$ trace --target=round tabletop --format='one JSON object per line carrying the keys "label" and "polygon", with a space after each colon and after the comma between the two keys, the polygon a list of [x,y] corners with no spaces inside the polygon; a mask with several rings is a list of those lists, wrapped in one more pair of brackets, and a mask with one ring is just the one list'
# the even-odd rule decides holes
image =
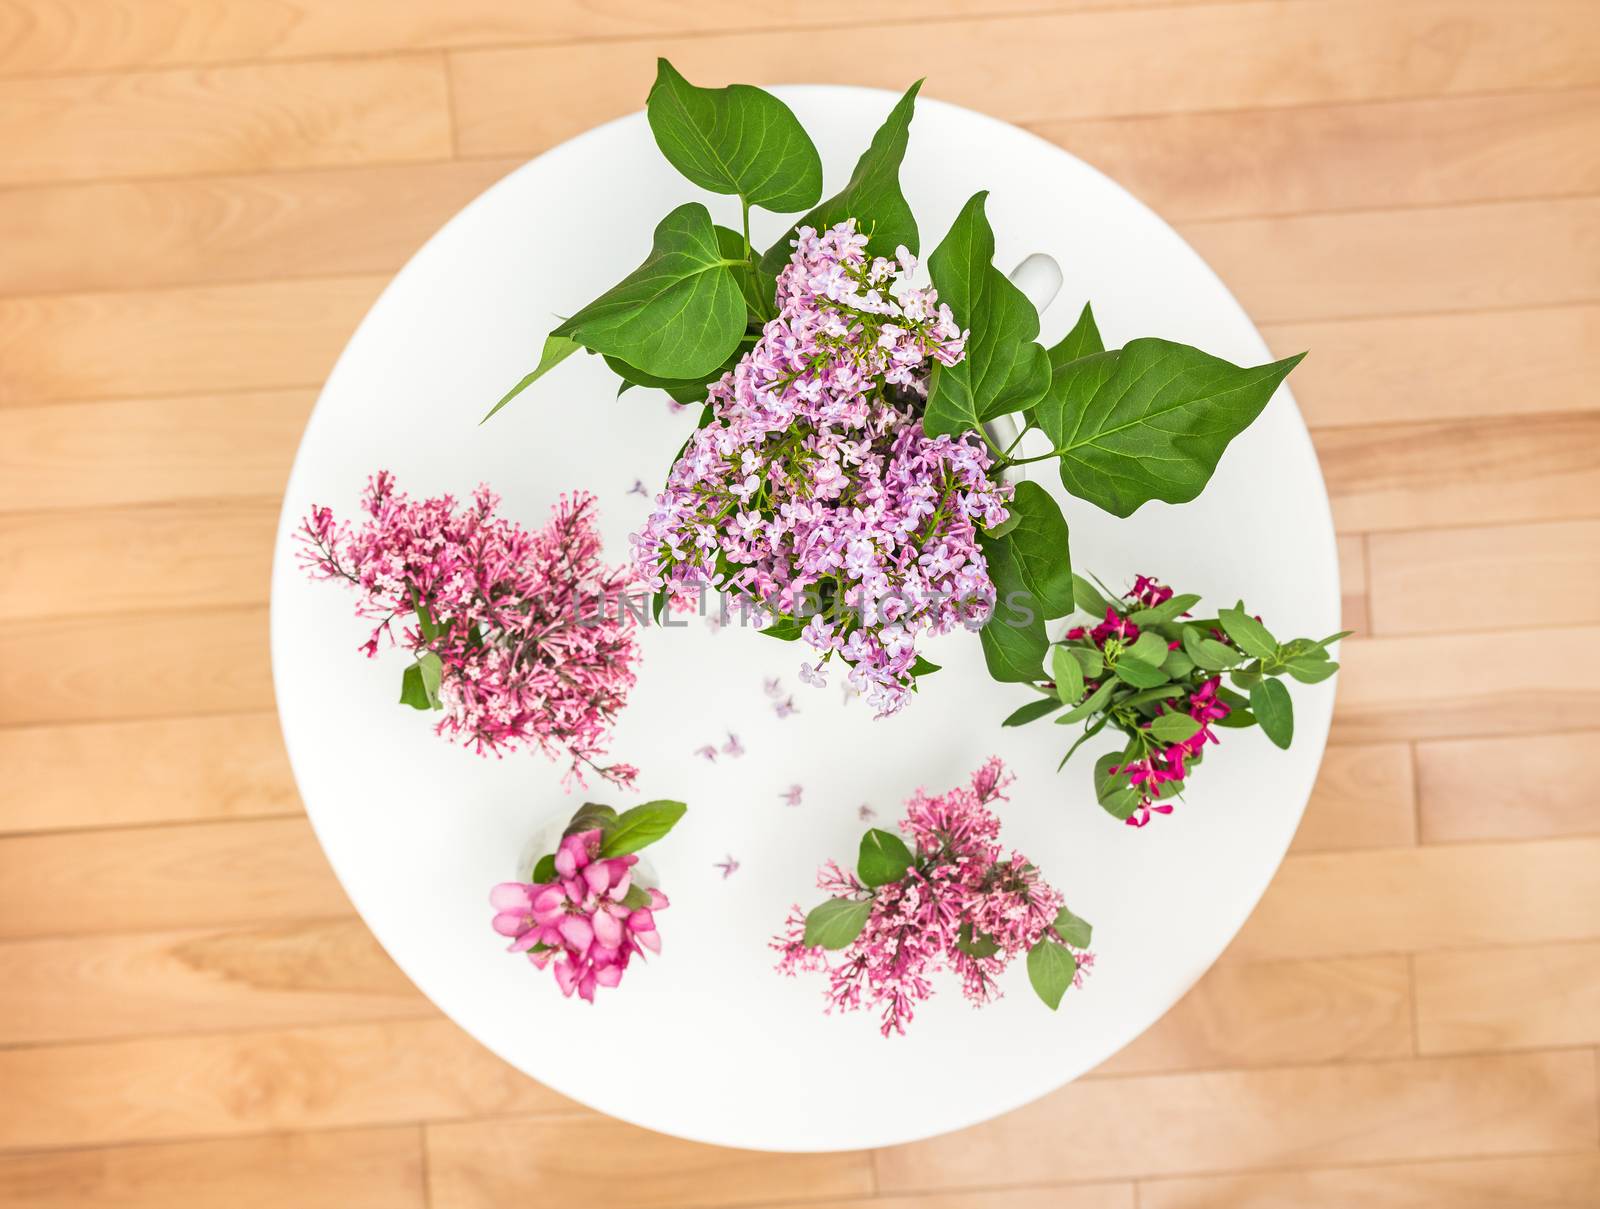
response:
{"label": "round tabletop", "polygon": [[[1100,810],[1090,783],[1094,743],[1057,775],[1064,733],[1048,725],[1002,731],[998,722],[1028,697],[987,677],[978,643],[964,632],[929,642],[924,653],[943,668],[899,715],[875,722],[862,701],[799,683],[800,650],[729,624],[644,629],[639,680],[613,739],[612,756],[641,767],[638,799],[601,785],[565,793],[560,768],[531,753],[484,759],[431,735],[431,718],[394,704],[403,654],[363,659],[350,595],[306,580],[295,565],[292,534],[313,501],[351,517],[368,474],[385,467],[411,495],[464,494],[485,481],[503,495],[502,514],[538,528],[559,493],[584,488],[597,494],[608,558],[619,563],[694,416],[675,413],[656,391],[623,394],[597,358],[572,357],[483,427],[483,411],[535,363],[545,330],[638,264],[656,220],[684,200],[705,200],[717,221],[737,226],[737,201],[700,194],[659,156],[642,113],[575,137],[514,172],[457,214],[400,272],[357,330],[329,379],[301,442],[280,522],[272,591],[272,656],[278,705],[293,770],[320,843],[358,911],[402,969],[458,1025],[530,1076],[597,1110],[665,1133],[728,1146],[800,1151],[878,1147],[964,1127],[1026,1103],[1094,1067],[1148,1028],[1201,976],[1239,929],[1281,862],[1314,783],[1332,712],[1332,683],[1296,692],[1296,741],[1281,753],[1256,729],[1229,732],[1175,812],[1135,831]],[[874,1014],[824,1015],[821,978],[782,978],[768,946],[792,904],[820,901],[813,877],[823,859],[852,860],[865,825],[892,826],[911,792],[960,784],[991,754],[1018,776],[1001,808],[1004,844],[1024,850],[1095,930],[1093,974],[1052,1013],[1035,999],[1019,961],[1004,975],[1002,1000],[975,1011],[948,975],[903,1036],[880,1037]],[[978,113],[920,100],[902,177],[928,252],[973,191],[987,189],[1002,269],[1040,251],[1060,263],[1066,284],[1042,316],[1042,340],[1054,343],[1090,299],[1109,348],[1141,335],[1183,340],[1242,365],[1271,359],[1259,334],[1216,275],[1170,227],[1111,180],[1036,136]],[[1320,636],[1339,627],[1339,592],[1332,520],[1315,452],[1285,388],[1231,447],[1204,495],[1182,508],[1153,502],[1125,521],[1062,494],[1076,568],[1118,585],[1143,571],[1223,606],[1241,595],[1279,631]],[[592,1005],[569,998],[490,930],[489,887],[515,876],[529,841],[587,797],[624,807],[659,796],[688,802],[685,821],[648,854],[673,905],[659,917],[664,951]],[[869,88],[778,87],[818,144],[833,193],[896,98]],[[776,239],[786,220],[757,212],[755,235]],[[794,710],[774,709],[770,679]]]}

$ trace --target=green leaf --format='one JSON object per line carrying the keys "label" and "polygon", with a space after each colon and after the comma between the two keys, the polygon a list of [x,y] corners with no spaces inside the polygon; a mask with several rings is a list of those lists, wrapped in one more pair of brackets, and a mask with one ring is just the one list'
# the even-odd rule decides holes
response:
{"label": "green leaf", "polygon": [[913,855],[901,838],[894,833],[874,828],[863,834],[859,850],[857,872],[863,884],[874,887],[900,881],[914,862]]}
{"label": "green leaf", "polygon": [[1001,724],[1004,728],[1020,726],[1047,716],[1063,707],[1063,703],[1057,697],[1049,697],[1027,703],[1006,717]]}
{"label": "green leaf", "polygon": [[1272,742],[1281,749],[1287,749],[1291,743],[1293,728],[1292,702],[1288,690],[1280,681],[1273,679],[1263,679],[1252,688],[1249,695],[1251,710],[1263,731]]}
{"label": "green leaf", "polygon": [[1165,743],[1181,743],[1191,738],[1200,730],[1200,723],[1186,714],[1164,713],[1154,719],[1149,728],[1151,734]]}
{"label": "green leaf", "polygon": [[1193,607],[1202,598],[1197,594],[1175,595],[1160,605],[1150,608],[1139,609],[1129,615],[1129,620],[1141,626],[1172,621]]}
{"label": "green leaf", "polygon": [[990,674],[996,681],[1030,683],[1040,678],[1049,643],[1037,601],[1029,590],[1018,565],[1014,548],[1005,538],[995,539],[980,533],[978,537],[997,596],[994,612],[980,632],[980,640]]}
{"label": "green leaf", "polygon": [[968,202],[928,261],[929,271],[942,303],[950,305],[959,326],[970,331],[963,360],[952,367],[937,365],[933,374],[923,424],[928,435],[957,434],[979,428],[984,421],[1031,406],[1046,392],[1050,382],[1049,356],[1034,340],[1038,333],[1038,314],[1023,292],[993,265],[994,236],[984,211],[986,192],[978,192]]}
{"label": "green leaf", "polygon": [[1091,615],[1098,620],[1103,618],[1107,609],[1113,606],[1089,580],[1075,572],[1072,577],[1073,581],[1075,602],[1078,609]]}
{"label": "green leaf", "polygon": [[1286,668],[1289,674],[1299,682],[1309,684],[1318,683],[1329,678],[1337,672],[1339,664],[1324,657],[1320,659],[1313,659],[1307,656],[1299,656],[1288,661]]}
{"label": "green leaf", "polygon": [[997,539],[1010,545],[1023,584],[1034,598],[1042,617],[1049,619],[1070,614],[1074,608],[1074,589],[1070,558],[1068,526],[1056,501],[1045,488],[1029,479],[1016,483],[1011,510],[1018,523]]}
{"label": "green leaf", "polygon": [[1258,659],[1269,659],[1277,655],[1278,645],[1275,639],[1263,624],[1245,612],[1241,604],[1231,609],[1219,610],[1219,619],[1224,630],[1237,646],[1251,656]]}
{"label": "green leaf", "polygon": [[1124,518],[1152,499],[1181,504],[1195,498],[1204,489],[1228,444],[1255,419],[1282,381],[1304,355],[1253,368],[1240,368],[1191,347],[1164,340],[1148,338],[1131,341],[1124,349],[1081,358],[1053,371],[1048,393],[1035,409],[1034,416],[1060,454],[1060,472],[1064,485],[1073,494]]}
{"label": "green leaf", "polygon": [[664,837],[682,817],[686,811],[685,803],[669,800],[658,800],[641,804],[621,813],[612,827],[604,833],[599,855],[606,858],[621,856],[636,852]]}
{"label": "green leaf", "polygon": [[1077,968],[1077,961],[1069,949],[1045,936],[1030,948],[1027,958],[1027,966],[1030,982],[1041,1000],[1052,1010],[1057,1010],[1066,991],[1071,987]]}
{"label": "green leaf", "polygon": [[1075,645],[1066,647],[1077,661],[1086,678],[1098,678],[1104,670],[1104,659],[1100,651],[1096,647]]}
{"label": "green leaf", "polygon": [[623,905],[635,910],[649,907],[652,901],[649,892],[635,882],[631,882],[621,901]]}
{"label": "green leaf", "polygon": [[750,204],[780,213],[790,213],[813,205],[822,193],[822,166],[816,147],[788,106],[771,94],[750,85],[736,84],[722,88],[702,88],[690,84],[665,58],[658,59],[658,75],[647,99],[647,118],[656,141],[666,158],[690,181],[714,193],[738,195]]}
{"label": "green leaf", "polygon": [[963,922],[959,930],[955,947],[960,951],[972,957],[980,959],[991,957],[1000,952],[1000,945],[985,933],[975,933],[970,922]]}
{"label": "green leaf", "polygon": [[[768,272],[758,264],[749,263],[743,235],[738,231],[718,225],[715,229],[724,259],[746,262],[732,267],[746,301],[749,320],[752,327],[759,328],[776,316],[776,274]],[[753,343],[756,337],[753,333],[747,338]]]}
{"label": "green leaf", "polygon": [[1058,720],[1058,724],[1067,724],[1081,720],[1099,711],[1109,700],[1117,685],[1116,679],[1107,678],[1091,695]]}
{"label": "green leaf", "polygon": [[835,950],[842,949],[855,940],[865,926],[872,905],[870,899],[858,901],[842,898],[830,898],[806,915],[803,941],[806,946]]}
{"label": "green leaf", "polygon": [[900,189],[899,172],[905,152],[916,99],[922,81],[917,81],[905,92],[874,136],[867,151],[861,157],[843,191],[814,208],[761,256],[761,267],[775,276],[792,257],[791,243],[799,226],[809,226],[820,232],[854,216],[868,236],[867,251],[873,256],[892,258],[902,244],[915,255],[919,247],[916,222],[910,206]]}
{"label": "green leaf", "polygon": [[546,884],[557,880],[558,874],[556,867],[554,854],[545,854],[535,864],[531,876],[531,881],[536,884]]}
{"label": "green leaf", "polygon": [[438,695],[442,676],[442,663],[437,655],[425,650],[403,673],[400,703],[419,710],[437,710],[443,708]]}
{"label": "green leaf", "polygon": [[1057,687],[1057,693],[1062,703],[1070,706],[1074,704],[1082,697],[1084,690],[1083,672],[1078,662],[1066,648],[1058,646],[1052,650],[1050,663],[1052,677]]}
{"label": "green leaf", "polygon": [[1047,351],[1052,372],[1081,358],[1103,352],[1104,346],[1093,315],[1091,305],[1086,303],[1074,327],[1060,342]]}
{"label": "green leaf", "polygon": [[1158,633],[1146,631],[1127,649],[1127,653],[1136,659],[1158,668],[1164,661],[1168,653],[1168,644]]}
{"label": "green leaf", "polygon": [[655,229],[651,253],[638,269],[559,326],[554,334],[615,357],[645,373],[663,378],[694,379],[710,374],[735,352],[746,330],[746,304],[737,281],[724,260],[708,211],[699,203],[687,203],[668,214]]}
{"label": "green leaf", "polygon": [[591,830],[598,829],[604,832],[615,826],[618,819],[617,812],[609,805],[585,802],[572,817],[563,832],[564,837],[582,833]]}
{"label": "green leaf", "polygon": [[1199,668],[1213,672],[1220,672],[1238,663],[1241,657],[1239,653],[1227,645],[1214,639],[1202,636],[1197,628],[1185,626],[1182,632],[1184,650]]}
{"label": "green leaf", "polygon": [[1102,716],[1099,720],[1089,726],[1085,730],[1069,747],[1058,764],[1057,773],[1061,770],[1081,746],[1103,730],[1110,720],[1108,716]]}
{"label": "green leaf", "polygon": [[1161,666],[1162,670],[1173,679],[1180,679],[1187,676],[1196,665],[1190,656],[1182,648],[1169,651]]}
{"label": "green leaf", "polygon": [[567,338],[553,334],[546,337],[538,364],[534,370],[525,376],[502,397],[485,415],[479,424],[485,422],[556,365],[563,361],[583,346]]}
{"label": "green leaf", "polygon": [[1078,917],[1065,907],[1062,906],[1052,926],[1057,935],[1066,943],[1078,949],[1085,949],[1091,944],[1092,927],[1088,922]]}
{"label": "green leaf", "polygon": [[772,623],[757,633],[784,641],[794,641],[799,638],[807,623],[797,618],[784,616],[775,618]]}
{"label": "green leaf", "polygon": [[909,670],[910,674],[915,678],[933,674],[941,670],[942,665],[935,664],[920,655],[915,658]]}
{"label": "green leaf", "polygon": [[1145,662],[1125,653],[1118,660],[1113,669],[1117,679],[1136,688],[1152,688],[1167,682],[1169,677],[1158,666]]}

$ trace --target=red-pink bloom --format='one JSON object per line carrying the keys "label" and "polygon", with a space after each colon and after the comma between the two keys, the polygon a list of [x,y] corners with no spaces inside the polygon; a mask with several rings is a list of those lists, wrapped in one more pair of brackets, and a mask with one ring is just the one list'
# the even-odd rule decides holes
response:
{"label": "red-pink bloom", "polygon": [[597,828],[564,837],[555,856],[556,879],[547,883],[505,882],[494,887],[490,894],[495,932],[513,938],[509,951],[526,952],[530,961],[541,969],[552,964],[553,974],[564,995],[574,994],[592,1003],[596,987],[617,987],[632,957],[646,949],[659,954],[661,945],[653,913],[669,906],[668,898],[654,887],[629,894],[637,855],[599,858],[602,831]]}
{"label": "red-pink bloom", "polygon": [[415,502],[395,489],[392,475],[382,471],[370,480],[362,505],[369,519],[357,529],[336,521],[326,507],[314,507],[302,528],[303,561],[313,577],[348,582],[360,592],[357,613],[378,623],[363,648],[372,657],[383,636],[419,656],[430,652],[442,662],[439,697],[444,713],[436,729],[486,754],[533,745],[550,757],[570,760],[570,776],[581,782],[584,767],[617,784],[630,785],[637,771],[625,763],[601,764],[612,726],[635,680],[635,618],[623,605],[628,583],[624,571],[602,563],[593,495],[561,496],[546,527],[535,533],[494,515],[499,498],[481,486],[468,506],[458,508],[450,495]]}

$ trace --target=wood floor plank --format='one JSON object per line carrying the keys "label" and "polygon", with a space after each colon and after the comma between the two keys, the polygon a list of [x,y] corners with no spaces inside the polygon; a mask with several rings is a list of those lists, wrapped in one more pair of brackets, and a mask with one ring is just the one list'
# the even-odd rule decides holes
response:
{"label": "wood floor plank", "polygon": [[1600,301],[1600,198],[1585,197],[1439,207],[1422,210],[1389,210],[1181,223],[1178,229],[1215,268],[1257,322],[1280,323],[1378,314],[1395,315]]}
{"label": "wood floor plank", "polygon": [[267,640],[267,610],[259,608],[198,612],[36,620],[16,623],[0,631],[0,685],[6,692],[0,707],[0,725],[27,725],[261,711],[273,707]]}
{"label": "wood floor plank", "polygon": [[[0,838],[0,939],[69,935],[105,936],[115,933],[339,916],[352,910],[305,818],[282,818]],[[84,888],[94,887],[86,902]]]}
{"label": "wood floor plank", "polygon": [[1600,733],[1589,732],[1423,742],[1417,746],[1417,760],[1421,841],[1429,843],[1600,834],[1600,804],[1586,782]]}
{"label": "wood floor plank", "polygon": [[[1594,1147],[1597,1118],[1594,1062],[1588,1051],[1564,1052],[1083,1080],[998,1120],[965,1131],[958,1146],[937,1138],[876,1152],[880,1187],[887,1191],[1045,1181],[1059,1178],[1064,1167],[1082,1180],[1202,1173],[1287,1165],[1320,1165],[1569,1151]],[[1063,1138],[1070,1138],[1070,1154],[1063,1154]]]}
{"label": "wood floor plank", "polygon": [[1563,941],[1600,939],[1600,839],[1580,838],[1516,843],[1460,845],[1290,856],[1226,954],[1225,960],[1296,959]]}
{"label": "wood floor plank", "polygon": [[1358,1205],[1368,1209],[1528,1209],[1590,1209],[1600,1198],[1600,1153],[1501,1159],[1461,1159],[1439,1162],[1143,1182],[1139,1187],[1140,1209],[1304,1209],[1344,1209]]}
{"label": "wood floor plank", "polygon": [[184,500],[276,497],[281,493],[317,392],[313,389],[0,408],[0,511],[161,503]]}
{"label": "wood floor plank", "polygon": [[[450,58],[459,147],[466,155],[502,155],[543,149],[601,121],[638,109],[653,79],[655,56],[664,55],[696,83],[766,83],[796,79],[875,85],[897,90],[926,75],[926,94],[1022,122],[1116,115],[1265,107],[1600,84],[1600,37],[1582,0],[1529,0],[1512,10],[1481,0],[1417,0],[1401,5],[1372,0],[1306,0],[1294,4],[1172,7],[909,25],[876,43],[871,56],[816,56],[810,32],[756,34],[453,53]],[[1271,47],[1271,54],[1239,54],[1240,46]]]}
{"label": "wood floor plank", "polygon": [[107,1149],[0,1157],[0,1206],[22,1209],[189,1209],[226,1205],[231,1209],[277,1209],[292,1204],[298,1209],[424,1209],[423,1168],[419,1131],[412,1127]]}
{"label": "wood floor plank", "polygon": [[1090,1185],[1059,1185],[1012,1189],[968,1190],[952,1193],[929,1192],[843,1200],[763,1202],[762,1209],[1136,1209],[1132,1183],[1097,1183]]}
{"label": "wood floor plank", "polygon": [[1570,91],[1415,99],[1340,105],[1317,105],[1036,123],[1030,128],[1112,176],[1170,221],[1411,206],[1600,192],[1600,160],[1591,151],[1600,138],[1600,89]]}
{"label": "wood floor plank", "polygon": [[1367,593],[1366,538],[1358,534],[1340,534],[1337,539],[1337,545],[1341,592],[1341,628],[1357,634],[1370,633]]}
{"label": "wood floor plank", "polygon": [[[1473,634],[1430,635],[1347,641],[1340,646],[1341,667],[1333,727],[1335,743],[1365,743],[1538,733],[1600,728],[1600,627],[1566,627]],[[1484,673],[1486,659],[1494,675]]]}
{"label": "wood floor plank", "polygon": [[[432,0],[385,0],[382,20],[373,20],[366,7],[343,0],[288,0],[270,5],[239,5],[226,0],[97,0],[94,21],[70,0],[4,0],[0,5],[0,30],[12,25],[18,33],[0,42],[0,74],[95,71],[109,69],[504,44],[548,44],[657,35],[714,34],[734,29],[811,28],[842,24],[918,22],[982,14],[986,0],[879,0],[866,12],[850,0],[815,0],[802,8],[737,0],[697,0],[692,4],[662,4],[649,0],[542,0],[537,6],[509,5],[500,0],[462,0],[443,6]],[[1008,12],[1050,12],[1140,6],[1150,0],[1007,0]],[[1208,3],[1216,0],[1175,0],[1179,3]]]}
{"label": "wood floor plank", "polygon": [[1464,522],[1485,524],[1574,519],[1595,514],[1600,493],[1600,412],[1493,418],[1438,424],[1401,423],[1370,427],[1317,430],[1313,435],[1340,533],[1453,527]]}
{"label": "wood floor plank", "polygon": [[1409,1056],[1412,1052],[1409,972],[1402,957],[1304,962],[1278,962],[1216,966],[1156,1024],[1126,1048],[1095,1069],[1098,1075],[1307,1064],[1317,1062]]}
{"label": "wood floor plank", "polygon": [[[872,1156],[863,1151],[817,1154],[769,1153],[704,1146],[602,1118],[488,1120],[428,1125],[425,1131],[431,1209],[476,1209],[501,1206],[532,1187],[551,1203],[603,1204],[613,1209],[667,1209],[711,1207],[790,1198],[817,1199],[868,1195],[873,1191]],[[598,1164],[592,1156],[604,1152],[607,1161]]]}
{"label": "wood floor plank", "polygon": [[59,618],[129,612],[155,612],[266,604],[280,503],[268,497],[221,503],[180,503],[129,508],[65,510],[0,514],[0,623],[35,617]]}
{"label": "wood floor plank", "polygon": [[1415,958],[1418,1042],[1421,1053],[1473,1052],[1559,1046],[1600,1045],[1600,941],[1571,944],[1527,945],[1460,952],[1419,953]]}
{"label": "wood floor plank", "polygon": [[[1313,429],[1387,423],[1401,419],[1414,423],[1600,410],[1593,384],[1600,375],[1600,305],[1582,304],[1427,315],[1384,315],[1375,318],[1261,325],[1262,334],[1280,357],[1308,349],[1312,353],[1294,372],[1295,400]],[[1482,351],[1493,346],[1517,350],[1514,357],[1485,357]]]}
{"label": "wood floor plank", "polygon": [[305,388],[322,382],[357,324],[389,279],[385,275],[134,292],[35,296],[0,300],[0,407],[63,400],[97,400],[142,395],[216,394],[220,392]]}
{"label": "wood floor plank", "polygon": [[437,54],[336,62],[248,65],[138,73],[0,80],[0,140],[8,151],[0,166],[0,185],[19,185],[53,181],[290,169],[337,164],[394,162],[444,158],[451,154],[449,102],[442,59]]}
{"label": "wood floor plank", "polygon": [[275,713],[0,729],[0,765],[7,773],[0,781],[0,834],[293,815],[300,813],[300,803]]}
{"label": "wood floor plank", "polygon": [[213,1030],[258,1029],[436,1016],[436,1010],[387,957],[365,926],[354,918],[290,922],[278,926],[62,938],[0,943],[0,1045],[96,1040]]}
{"label": "wood floor plank", "polygon": [[0,192],[0,228],[19,235],[0,264],[0,295],[141,288],[394,271],[456,211],[517,165],[518,161],[446,161],[421,165],[388,165],[259,174],[48,186]]}
{"label": "wood floor plank", "polygon": [[248,1032],[0,1050],[0,1080],[9,1092],[0,1105],[0,1149],[74,1148],[201,1137],[327,1129],[517,1113],[581,1113],[582,1108],[503,1063],[446,1019],[429,1019],[262,1032]]}
{"label": "wood floor plank", "polygon": [[1483,630],[1523,627],[1598,624],[1600,615],[1600,519],[1562,522],[1378,534],[1369,537],[1371,570],[1369,605],[1375,635]]}
{"label": "wood floor plank", "polygon": [[1410,747],[1402,743],[1333,746],[1326,750],[1313,793],[1290,850],[1296,853],[1360,848],[1401,847],[1417,843],[1414,772]]}

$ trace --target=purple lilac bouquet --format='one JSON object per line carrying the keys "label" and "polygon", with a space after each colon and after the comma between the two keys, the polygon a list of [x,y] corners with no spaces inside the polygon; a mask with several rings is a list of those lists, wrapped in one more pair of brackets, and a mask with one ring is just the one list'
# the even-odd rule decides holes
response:
{"label": "purple lilac bouquet", "polygon": [[[1318,641],[1295,639],[1281,644],[1241,603],[1210,618],[1192,617],[1199,595],[1179,595],[1152,577],[1139,575],[1128,593],[1111,599],[1079,576],[1074,584],[1079,608],[1100,620],[1092,625],[1072,625],[1051,652],[1050,678],[1033,685],[1044,697],[1017,710],[1002,724],[1015,727],[1064,710],[1057,723],[1085,722],[1085,729],[1060,762],[1064,766],[1080,745],[1110,727],[1125,737],[1124,749],[1103,754],[1093,770],[1096,795],[1103,809],[1132,826],[1143,828],[1154,814],[1168,814],[1209,746],[1220,742],[1215,729],[1259,726],[1274,745],[1287,749],[1294,733],[1292,701],[1281,677],[1313,685],[1339,670],[1327,649],[1348,634],[1340,633]],[[1221,684],[1224,673],[1235,688]]]}
{"label": "purple lilac bouquet", "polygon": [[443,712],[435,730],[488,754],[533,745],[550,757],[569,760],[569,777],[581,784],[585,768],[614,784],[630,786],[637,770],[625,763],[602,763],[613,723],[635,681],[635,623],[628,610],[596,607],[616,597],[628,583],[625,571],[602,563],[592,495],[561,496],[546,527],[534,533],[494,514],[499,498],[482,486],[464,508],[449,494],[415,502],[395,488],[393,476],[381,471],[370,480],[361,506],[369,519],[357,529],[335,521],[330,508],[313,507],[300,532],[306,568],[314,578],[346,582],[359,592],[356,613],[377,623],[362,650],[375,657],[383,637],[415,656],[402,677],[401,704]]}
{"label": "purple lilac bouquet", "polygon": [[1069,987],[1079,985],[1093,962],[1090,925],[1065,908],[1062,896],[1020,852],[1004,850],[999,842],[1000,821],[991,809],[1010,779],[996,758],[973,774],[970,784],[931,798],[919,790],[909,802],[900,829],[912,842],[875,828],[863,836],[857,867],[853,874],[829,860],[818,873],[818,887],[832,896],[807,914],[794,907],[783,933],[772,942],[782,973],[824,972],[828,975],[827,1010],[878,1010],[883,1034],[904,1033],[917,1004],[933,996],[931,976],[943,967],[960,978],[965,996],[978,1007],[1000,996],[998,978],[1014,958],[1025,954],[1030,981],[1040,998],[1054,1011]]}
{"label": "purple lilac bouquet", "polygon": [[801,669],[803,680],[825,683],[824,665],[837,656],[849,669],[849,681],[883,715],[903,706],[919,672],[916,639],[961,625],[980,627],[994,607],[994,591],[976,532],[1005,522],[1009,492],[988,479],[991,455],[976,437],[927,436],[920,422],[933,366],[960,363],[965,335],[933,291],[910,285],[915,260],[903,245],[892,259],[867,255],[868,240],[851,219],[821,233],[801,227],[791,260],[776,279],[777,312],[751,350],[707,392],[708,419],[689,439],[635,544],[639,579],[677,601],[709,588],[759,601],[776,617],[779,636],[799,636],[821,656]]}
{"label": "purple lilac bouquet", "polygon": [[586,803],[573,818],[555,852],[539,858],[528,882],[499,883],[489,894],[495,932],[513,938],[508,951],[525,954],[538,969],[550,967],[563,994],[592,1002],[597,987],[618,987],[633,957],[662,950],[654,915],[670,904],[661,890],[639,884],[637,851],[663,837],[686,812],[683,803],[655,800],[619,814],[607,806]]}

